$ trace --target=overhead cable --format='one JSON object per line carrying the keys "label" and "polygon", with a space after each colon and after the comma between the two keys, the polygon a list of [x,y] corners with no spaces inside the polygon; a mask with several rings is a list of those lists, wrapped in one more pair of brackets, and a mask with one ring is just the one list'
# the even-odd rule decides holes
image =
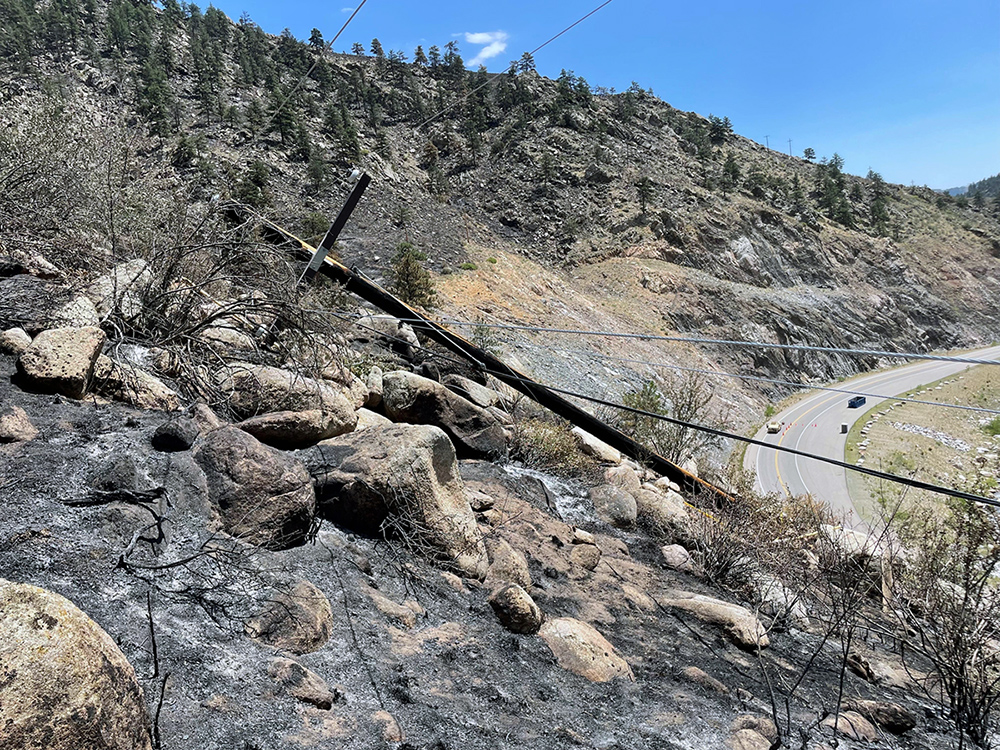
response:
{"label": "overhead cable", "polygon": [[981,407],[942,402],[930,401],[892,395],[878,394],[861,391],[809,384],[759,376],[746,375],[715,370],[685,367],[669,363],[619,357],[581,350],[546,347],[523,339],[525,346],[545,349],[549,351],[590,356],[604,360],[655,367],[699,374],[791,386],[800,389],[825,391],[850,395],[858,395],[876,399],[894,400],[909,403],[978,412],[989,414],[1000,414],[1000,410],[995,410]]}
{"label": "overhead cable", "polygon": [[437,321],[437,325],[523,331],[539,333],[552,333],[564,335],[634,339],[649,341],[666,341],[671,342],[782,350],[834,353],[857,356],[871,356],[888,358],[938,361],[974,365],[1000,365],[998,360],[909,352],[895,352],[875,350],[774,343],[691,337],[578,329],[566,329],[508,324],[497,324],[452,320]]}
{"label": "overhead cable", "polygon": [[615,402],[544,384],[544,387],[554,392],[604,406],[651,418],[714,435],[726,439],[730,439],[769,449],[811,459],[910,487],[1000,508],[1000,500],[982,496],[889,473],[806,452],[780,445],[769,443],[722,430],[631,407]]}
{"label": "overhead cable", "polygon": [[[262,126],[256,132],[251,140],[247,145],[250,145],[255,142],[260,133],[266,132],[267,128],[288,102],[294,95],[302,84],[313,72],[321,59],[321,55],[317,55],[312,64],[303,76],[302,75],[285,98],[281,101]],[[355,17],[360,11],[368,0],[361,0],[360,4],[356,7],[337,33],[330,41],[324,44],[323,51],[332,50],[332,46]]]}
{"label": "overhead cable", "polygon": [[[458,99],[434,114],[416,126],[415,131],[419,130],[439,117],[465,101],[471,96],[492,83],[494,79],[488,79],[478,86],[472,89]],[[534,56],[539,51],[581,23],[595,14],[614,0],[607,0],[565,28],[526,54],[530,56]],[[518,61],[514,61],[506,71],[496,75],[502,75],[506,73],[513,73],[516,69]]]}

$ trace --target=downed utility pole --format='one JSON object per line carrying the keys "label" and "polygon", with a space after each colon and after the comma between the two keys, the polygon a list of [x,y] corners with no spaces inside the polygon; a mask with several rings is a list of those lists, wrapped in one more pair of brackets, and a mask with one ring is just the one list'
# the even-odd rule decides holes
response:
{"label": "downed utility pole", "polygon": [[[689,493],[707,493],[717,501],[732,502],[734,497],[646,448],[624,433],[600,420],[526,375],[515,370],[488,352],[426,317],[361,273],[325,256],[317,270],[356,295],[394,317],[405,320],[436,342],[480,367],[494,377],[635,460],[646,465],[676,483]],[[298,255],[304,259],[316,257],[320,251],[285,229],[261,217],[251,214],[268,231],[298,246]]]}

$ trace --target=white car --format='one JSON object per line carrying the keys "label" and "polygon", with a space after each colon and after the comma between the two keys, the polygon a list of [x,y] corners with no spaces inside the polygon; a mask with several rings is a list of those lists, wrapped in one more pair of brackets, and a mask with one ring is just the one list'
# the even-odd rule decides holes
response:
{"label": "white car", "polygon": [[777,421],[774,421],[767,423],[766,428],[767,433],[771,434],[775,434],[781,431],[782,423]]}

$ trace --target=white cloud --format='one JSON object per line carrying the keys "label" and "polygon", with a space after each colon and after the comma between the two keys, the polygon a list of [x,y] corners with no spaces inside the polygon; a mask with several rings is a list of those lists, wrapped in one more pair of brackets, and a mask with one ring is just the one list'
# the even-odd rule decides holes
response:
{"label": "white cloud", "polygon": [[509,35],[503,31],[495,31],[491,32],[468,32],[464,33],[465,40],[468,44],[484,46],[476,56],[467,63],[470,68],[477,68],[486,61],[504,52],[507,48],[507,42]]}
{"label": "white cloud", "polygon": [[343,13],[350,13],[354,11],[356,9],[353,7],[343,7],[340,9],[342,14]]}

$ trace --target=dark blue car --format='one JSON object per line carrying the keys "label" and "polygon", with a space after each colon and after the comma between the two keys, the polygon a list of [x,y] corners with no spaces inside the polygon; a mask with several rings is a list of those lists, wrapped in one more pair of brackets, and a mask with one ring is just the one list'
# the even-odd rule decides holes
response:
{"label": "dark blue car", "polygon": [[866,403],[866,397],[862,396],[856,396],[849,399],[848,404],[848,408],[858,408]]}

